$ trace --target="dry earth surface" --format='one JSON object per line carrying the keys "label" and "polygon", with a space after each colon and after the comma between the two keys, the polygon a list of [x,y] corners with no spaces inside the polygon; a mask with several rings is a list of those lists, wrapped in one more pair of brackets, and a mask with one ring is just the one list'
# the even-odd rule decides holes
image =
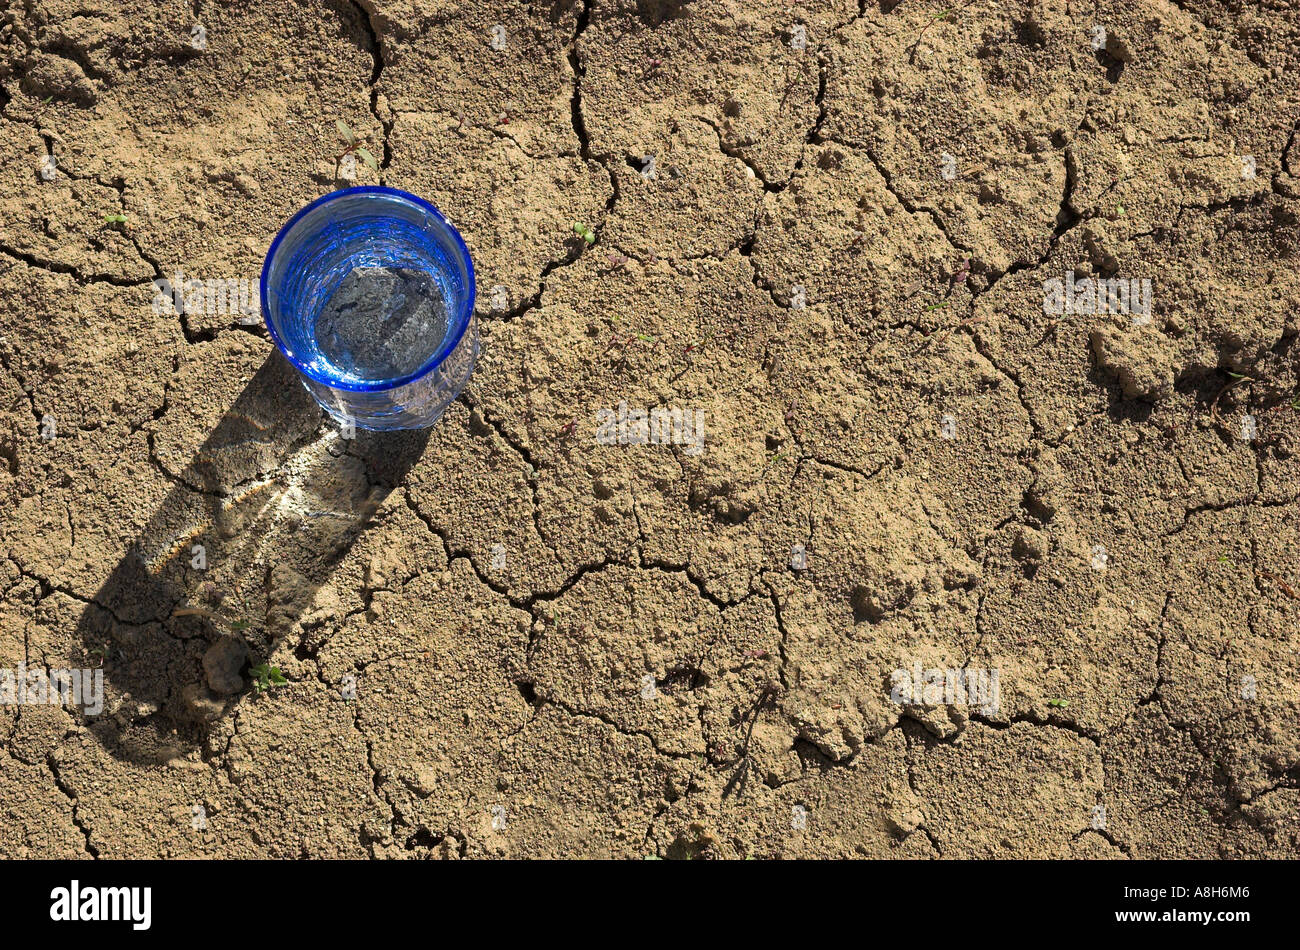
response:
{"label": "dry earth surface", "polygon": [[[9,857],[1300,857],[1300,345],[1300,8],[1291,0],[862,0],[568,0],[518,2],[0,0],[0,668],[103,668],[106,706],[98,717],[55,704],[0,709],[0,854]],[[155,306],[155,278],[257,279],[266,246],[291,212],[333,187],[342,118],[376,156],[354,176],[427,196],[461,228],[478,268],[482,358],[469,388],[430,432],[344,440],[302,390],[262,329],[205,306]],[[702,411],[704,448],[597,443],[596,412],[621,404]],[[1151,280],[1150,316],[1047,312],[1043,284],[1066,276]],[[922,668],[999,671],[998,706],[894,702],[892,673]],[[287,683],[258,692],[251,666],[278,667]]]}

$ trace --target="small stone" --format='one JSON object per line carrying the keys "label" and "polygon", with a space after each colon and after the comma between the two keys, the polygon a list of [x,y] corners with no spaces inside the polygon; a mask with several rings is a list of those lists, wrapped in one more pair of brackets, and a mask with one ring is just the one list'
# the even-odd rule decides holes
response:
{"label": "small stone", "polygon": [[422,798],[426,798],[437,790],[439,777],[437,771],[430,768],[420,770],[416,777],[416,785],[415,789],[418,795]]}

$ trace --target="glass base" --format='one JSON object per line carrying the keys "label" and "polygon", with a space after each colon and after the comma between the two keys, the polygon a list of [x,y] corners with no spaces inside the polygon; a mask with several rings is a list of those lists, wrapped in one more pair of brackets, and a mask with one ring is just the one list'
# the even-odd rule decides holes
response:
{"label": "glass base", "polygon": [[437,368],[421,378],[403,386],[377,393],[357,392],[331,388],[305,376],[301,377],[304,385],[326,412],[340,424],[377,431],[427,428],[433,425],[466,386],[475,366],[479,349],[476,317],[472,315],[460,343]]}

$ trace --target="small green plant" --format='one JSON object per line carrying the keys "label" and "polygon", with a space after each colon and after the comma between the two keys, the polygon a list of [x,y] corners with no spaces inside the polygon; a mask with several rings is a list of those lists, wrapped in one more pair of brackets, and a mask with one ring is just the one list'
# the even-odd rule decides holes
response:
{"label": "small green plant", "polygon": [[263,663],[250,668],[250,674],[253,678],[253,683],[255,690],[259,694],[270,689],[274,686],[286,685],[288,681],[279,668]]}
{"label": "small green plant", "polygon": [[759,476],[765,480],[769,473],[773,471],[775,466],[785,457],[790,454],[788,450],[783,449],[772,453],[767,459]]}
{"label": "small green plant", "polygon": [[1054,699],[1048,701],[1048,705],[1055,708],[1063,709],[1069,707],[1069,701],[1064,699]]}
{"label": "small green plant", "polygon": [[118,225],[125,224],[127,219],[125,215],[120,213],[113,213],[111,214],[104,214],[104,220],[106,225]]}
{"label": "small green plant", "polygon": [[583,239],[588,246],[593,245],[596,241],[596,234],[587,226],[581,222],[572,222],[572,229],[577,235]]}
{"label": "small green plant", "polygon": [[934,304],[928,305],[924,308],[927,311],[931,311],[947,307],[950,301],[944,300]]}
{"label": "small green plant", "polygon": [[971,5],[974,0],[968,0],[960,6],[943,10],[925,23],[909,51],[909,63],[914,64],[916,53],[927,31],[938,22],[949,20],[954,17],[956,13]]}
{"label": "small green plant", "polygon": [[345,145],[344,150],[336,157],[335,172],[335,180],[339,178],[340,165],[343,159],[350,154],[354,154],[359,157],[378,175],[379,166],[373,154],[361,144],[355,133],[342,119],[336,120],[336,126]]}

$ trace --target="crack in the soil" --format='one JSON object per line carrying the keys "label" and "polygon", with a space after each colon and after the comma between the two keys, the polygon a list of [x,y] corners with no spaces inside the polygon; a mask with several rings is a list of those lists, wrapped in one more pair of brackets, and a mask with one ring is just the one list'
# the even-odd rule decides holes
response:
{"label": "crack in the soil", "polygon": [[586,66],[579,51],[579,41],[590,25],[591,0],[584,0],[576,21],[574,34],[570,43],[566,58],[573,75],[573,90],[570,101],[570,116],[572,129],[579,145],[579,156],[586,162],[594,161],[603,167],[610,181],[611,194],[606,203],[602,220],[594,226],[597,242],[606,220],[612,215],[620,193],[618,178],[611,163],[612,155],[608,153],[593,154],[582,105],[582,80],[586,73]]}
{"label": "crack in the soil", "polygon": [[538,498],[537,474],[539,467],[534,461],[531,449],[510,435],[501,421],[492,417],[487,408],[474,393],[472,386],[468,386],[457,398],[471,413],[471,422],[475,414],[497,434],[498,438],[517,453],[525,465],[530,492],[533,525],[539,540],[556,554],[554,545],[542,529],[540,518],[540,504]]}
{"label": "crack in the soil", "polygon": [[1082,830],[1072,837],[1072,841],[1080,841],[1085,835],[1092,834],[1096,834],[1127,857],[1132,857],[1130,846],[1119,841],[1111,832],[1104,828],[1089,827]]}
{"label": "crack in the soil", "polygon": [[56,274],[71,276],[79,285],[84,286],[94,283],[104,283],[121,288],[140,288],[148,285],[150,281],[134,280],[111,274],[87,274],[75,266],[56,261],[44,260],[26,252],[0,244],[0,253],[36,269]]}
{"label": "crack in the soil", "polygon": [[379,104],[379,83],[386,64],[379,35],[374,25],[371,0],[364,4],[358,0],[349,0],[360,15],[362,25],[366,33],[372,57],[372,72],[369,82],[369,103],[371,114],[383,131],[382,154],[379,163],[379,181],[382,186],[385,182],[383,172],[389,168],[392,160],[391,135],[395,120],[395,116],[386,120],[380,115]]}
{"label": "crack in the soil", "polygon": [[[953,248],[969,257],[975,253],[974,249],[955,240],[942,219],[932,208],[912,202],[897,189],[892,176],[887,167],[876,155],[874,151],[864,143],[860,147],[880,175],[886,188],[899,204],[911,215],[925,214]],[[856,147],[849,143],[839,142],[844,147],[852,149]]]}
{"label": "crack in the soil", "polygon": [[[906,745],[903,756],[906,778],[909,788],[922,808],[922,821],[918,824],[916,829],[922,832],[934,850],[937,857],[942,859],[944,852],[937,838],[927,825],[923,808],[928,800],[918,789],[916,783],[913,739],[905,729],[903,733]],[[902,728],[901,717],[894,728]]]}
{"label": "crack in the soil", "polygon": [[788,644],[789,640],[789,633],[785,623],[779,596],[774,588],[764,580],[767,585],[774,618],[779,634],[778,649],[780,660],[777,671],[783,694],[789,691],[789,685],[787,677],[787,669],[789,662]]}
{"label": "crack in the soil", "polygon": [[1045,265],[1055,251],[1061,239],[1065,234],[1090,216],[1081,214],[1074,210],[1072,203],[1078,179],[1078,170],[1072,144],[1064,149],[1065,182],[1054,226],[1047,246],[1037,260],[1021,260],[1014,262],[1004,271],[990,275],[985,285],[972,293],[969,312],[973,313],[974,307],[978,298],[991,291],[998,281],[1005,277],[1024,271],[1033,271]]}
{"label": "crack in the soil", "polygon": [[606,725],[621,735],[630,738],[641,738],[647,740],[654,752],[665,758],[699,762],[703,757],[703,752],[674,752],[659,748],[657,736],[648,731],[636,729],[622,725],[609,716],[599,712],[575,708],[553,696],[538,698],[538,704],[550,705],[572,717],[594,719]]}
{"label": "crack in the soil", "polygon": [[[585,0],[565,57],[573,76],[573,90],[570,97],[570,124],[578,146],[578,155],[589,167],[592,162],[604,169],[610,183],[610,194],[606,201],[602,215],[592,228],[595,238],[594,244],[600,244],[605,225],[614,212],[621,193],[618,177],[612,165],[612,155],[607,153],[593,154],[583,112],[581,84],[586,68],[578,50],[578,42],[590,24],[590,0]],[[542,299],[547,287],[547,278],[555,271],[572,265],[582,256],[587,247],[582,241],[574,241],[564,258],[549,261],[543,266],[538,278],[538,289],[514,307],[486,315],[490,320],[505,322],[513,320],[542,307]],[[495,129],[489,129],[495,134],[503,134]]]}
{"label": "crack in the soil", "polygon": [[970,720],[997,731],[1006,731],[1018,724],[1028,724],[1038,728],[1054,728],[1069,732],[1087,740],[1099,748],[1101,740],[1110,732],[1099,734],[1067,719],[1053,717],[1037,718],[1025,712],[1008,718],[1005,722],[992,720],[972,709],[970,716]]}
{"label": "crack in the soil", "polygon": [[84,839],[84,852],[93,859],[98,859],[100,855],[98,849],[91,840],[91,828],[80,814],[80,804],[78,798],[63,779],[56,762],[54,750],[47,754],[45,761],[57,788],[69,800],[71,807],[71,819],[81,833]]}

